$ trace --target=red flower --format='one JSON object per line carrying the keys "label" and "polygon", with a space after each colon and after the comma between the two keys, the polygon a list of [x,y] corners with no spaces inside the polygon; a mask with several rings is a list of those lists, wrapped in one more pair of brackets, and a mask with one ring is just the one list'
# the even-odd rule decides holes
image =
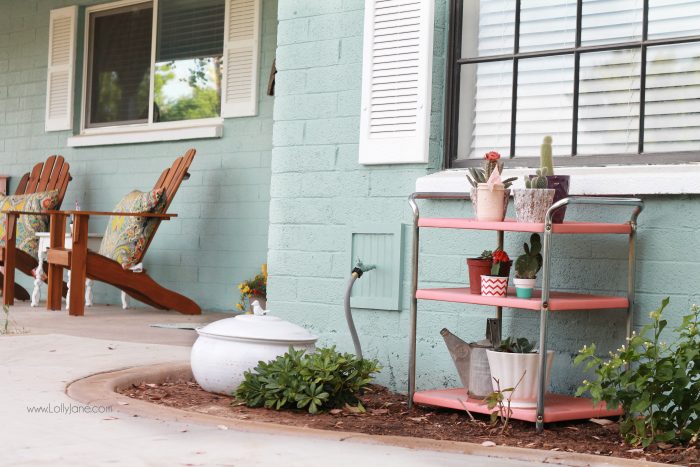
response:
{"label": "red flower", "polygon": [[496,250],[493,254],[493,263],[505,263],[509,261],[510,261],[510,259],[506,252],[502,250]]}
{"label": "red flower", "polygon": [[500,159],[501,156],[500,153],[499,153],[495,151],[491,151],[489,152],[484,155],[485,159],[491,161]]}

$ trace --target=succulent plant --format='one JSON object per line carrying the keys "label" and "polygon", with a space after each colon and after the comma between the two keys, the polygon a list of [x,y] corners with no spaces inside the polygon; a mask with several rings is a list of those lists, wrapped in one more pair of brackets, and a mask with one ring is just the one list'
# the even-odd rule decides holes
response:
{"label": "succulent plant", "polygon": [[[486,170],[482,168],[472,168],[474,167],[468,169],[467,179],[474,188],[477,188],[479,183],[486,183],[490,177],[490,173],[487,174]],[[512,184],[518,177],[512,177],[506,179],[502,181],[505,189],[510,188]],[[502,162],[499,171],[499,173],[502,169]],[[492,160],[487,162],[493,162]]]}
{"label": "succulent plant", "polygon": [[525,184],[526,188],[531,189],[546,189],[548,185],[547,184],[547,180],[548,170],[545,166],[540,169],[537,169],[535,176],[531,178],[527,176],[525,178]]}
{"label": "succulent plant", "polygon": [[530,342],[529,342],[527,338],[515,338],[509,337],[499,343],[501,344],[494,350],[501,352],[512,353],[531,353],[534,349],[535,344]]}
{"label": "succulent plant", "polygon": [[547,169],[547,175],[554,175],[553,161],[552,150],[552,136],[545,136],[542,144],[540,150],[540,166]]}
{"label": "succulent plant", "polygon": [[530,246],[526,241],[524,244],[524,249],[525,253],[519,256],[516,260],[514,265],[517,278],[526,279],[534,279],[542,266],[543,260],[541,253],[542,246],[539,234],[533,233],[530,238]]}

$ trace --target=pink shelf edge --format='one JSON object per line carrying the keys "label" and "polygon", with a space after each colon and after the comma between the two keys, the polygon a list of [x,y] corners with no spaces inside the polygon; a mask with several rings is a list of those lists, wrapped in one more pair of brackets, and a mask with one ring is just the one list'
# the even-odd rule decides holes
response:
{"label": "pink shelf edge", "polygon": [[[419,218],[418,223],[418,227],[449,228],[459,229],[480,230],[511,231],[518,232],[544,232],[544,223],[520,223],[513,219],[507,219],[501,222],[479,221],[472,218]],[[629,234],[631,230],[630,224],[626,223],[619,224],[611,223],[579,222],[564,222],[563,224],[553,224],[553,232],[563,234]]]}
{"label": "pink shelf edge", "polygon": [[[544,423],[574,420],[618,416],[622,414],[622,409],[607,409],[604,401],[595,406],[590,399],[559,394],[549,393],[545,396],[545,408]],[[414,394],[413,401],[418,404],[464,411],[464,405],[471,412],[483,414],[489,414],[494,410],[489,410],[485,402],[479,399],[469,399],[463,388],[421,391]],[[536,422],[536,408],[512,408],[512,418],[530,422]]]}
{"label": "pink shelf edge", "polygon": [[[493,306],[501,306],[511,308],[527,309],[536,311],[540,309],[541,299],[541,290],[534,290],[532,299],[516,298],[514,288],[509,288],[507,297],[490,297],[470,293],[468,288],[447,288],[417,289],[416,294],[416,299],[431,300]],[[629,306],[627,297],[591,295],[561,292],[552,292],[550,298],[550,311],[592,310],[599,309],[625,309]]]}

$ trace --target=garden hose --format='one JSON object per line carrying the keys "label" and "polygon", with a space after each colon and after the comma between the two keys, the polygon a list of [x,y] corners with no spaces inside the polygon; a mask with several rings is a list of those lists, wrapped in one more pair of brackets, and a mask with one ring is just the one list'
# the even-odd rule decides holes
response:
{"label": "garden hose", "polygon": [[362,276],[364,272],[366,272],[377,268],[373,265],[365,265],[358,259],[356,266],[353,268],[346,290],[344,301],[346,319],[350,331],[354,346],[356,355],[359,359],[363,359],[361,345],[357,334],[352,315],[350,303],[350,299],[353,286],[356,280]]}

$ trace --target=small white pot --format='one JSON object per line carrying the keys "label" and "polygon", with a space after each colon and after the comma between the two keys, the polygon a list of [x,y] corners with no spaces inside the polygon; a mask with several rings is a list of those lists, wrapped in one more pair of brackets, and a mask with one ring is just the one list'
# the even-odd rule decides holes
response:
{"label": "small white pot", "polygon": [[507,292],[508,284],[508,277],[495,276],[489,275],[481,275],[481,296],[489,296],[502,297],[506,296]]}
{"label": "small white pot", "polygon": [[[491,373],[493,390],[498,390],[499,384],[501,389],[517,387],[512,393],[505,393],[503,397],[511,399],[510,408],[535,408],[537,403],[537,387],[539,371],[539,353],[510,353],[486,350]],[[547,354],[545,385],[545,391],[549,388],[554,351],[549,350]],[[499,381],[498,386],[495,379]]]}
{"label": "small white pot", "polygon": [[513,280],[515,286],[520,288],[529,289],[534,289],[534,288],[536,284],[536,280],[535,278],[531,279],[527,279],[519,278],[515,277]]}
{"label": "small white pot", "polygon": [[270,361],[287,352],[290,346],[297,350],[303,349],[313,352],[317,338],[302,327],[273,316],[242,315],[217,321],[197,330],[199,336],[191,350],[191,366],[195,380],[206,391],[229,395],[244,381],[244,372],[257,366],[259,361]]}
{"label": "small white pot", "polygon": [[477,195],[478,199],[476,216],[479,221],[502,221],[505,216],[505,199],[506,194],[503,184],[498,184],[494,185],[492,191],[485,182],[478,185]]}

